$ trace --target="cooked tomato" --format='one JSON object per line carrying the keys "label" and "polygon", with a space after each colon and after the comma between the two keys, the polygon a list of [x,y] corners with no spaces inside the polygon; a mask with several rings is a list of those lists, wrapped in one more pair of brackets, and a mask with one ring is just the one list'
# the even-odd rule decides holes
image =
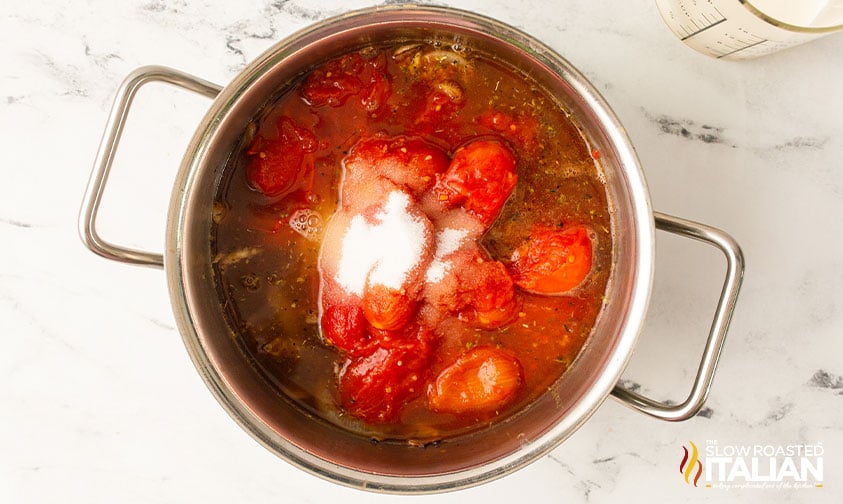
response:
{"label": "cooked tomato", "polygon": [[427,377],[426,371],[431,355],[429,331],[420,327],[416,334],[404,340],[398,339],[390,342],[390,346],[378,346],[369,354],[347,359],[338,375],[338,392],[340,403],[345,410],[357,417],[373,423],[381,423],[393,421],[406,401],[423,393],[424,384]]}
{"label": "cooked tomato", "polygon": [[287,117],[281,117],[277,124],[277,137],[273,139],[268,139],[261,136],[256,137],[247,152],[252,157],[246,173],[248,182],[252,187],[269,196],[276,196],[291,192],[300,176],[305,153],[314,152],[318,146],[318,142],[314,134]]}
{"label": "cooked tomato", "polygon": [[405,289],[394,289],[381,284],[374,284],[367,282],[362,298],[363,304],[363,312],[367,321],[376,329],[397,330],[405,326],[415,314],[416,302],[416,295]]}
{"label": "cooked tomato", "polygon": [[502,262],[493,260],[475,244],[471,244],[448,256],[448,264],[453,273],[426,285],[423,292],[424,300],[435,307],[440,314],[427,313],[431,321],[439,320],[448,315],[457,316],[475,328],[496,329],[512,321],[517,313],[518,302],[515,294],[513,281]]}
{"label": "cooked tomato", "polygon": [[566,228],[537,227],[533,230],[528,240],[512,254],[510,269],[515,283],[520,287],[528,291],[545,294],[560,294],[575,288],[586,278],[592,267],[592,245],[588,229],[582,226]]}
{"label": "cooked tomato", "polygon": [[307,78],[301,90],[302,95],[307,102],[316,107],[328,105],[334,107],[340,106],[350,97],[360,92],[363,88],[363,83],[358,77],[364,68],[364,59],[358,54],[351,54],[330,61],[323,67],[315,69]]}
{"label": "cooked tomato", "polygon": [[221,174],[209,247],[216,258],[214,276],[233,329],[254,362],[281,393],[324,421],[373,439],[433,441],[458,435],[518,413],[516,409],[539,398],[565,372],[587,340],[600,313],[612,265],[611,217],[597,159],[577,126],[542,85],[479,47],[456,47],[443,40],[433,44],[412,38],[393,43],[385,41],[322,61],[279,92],[254,116],[255,138],[248,147],[233,155]]}
{"label": "cooked tomato", "polygon": [[439,200],[449,207],[460,205],[488,226],[493,222],[513,190],[517,181],[515,155],[499,141],[491,140],[477,140],[457,150],[446,172],[438,178],[435,188]]}
{"label": "cooked tomato", "polygon": [[369,345],[369,337],[366,331],[366,322],[362,306],[351,303],[330,305],[325,308],[321,319],[322,333],[327,342],[344,352],[355,355],[365,351]]}
{"label": "cooked tomato", "polygon": [[353,149],[351,154],[345,159],[345,172],[344,189],[348,189],[346,198],[350,199],[354,197],[353,191],[366,184],[374,177],[381,177],[400,187],[408,189],[416,197],[433,185],[436,175],[445,171],[448,167],[450,160],[446,153],[440,148],[419,138],[403,136],[393,137],[376,137],[361,140]]}
{"label": "cooked tomato", "polygon": [[517,392],[523,379],[521,365],[512,352],[503,349],[483,346],[474,348],[461,355],[440,373],[429,387],[427,392],[429,404],[435,411],[459,414],[492,412],[503,407]]}
{"label": "cooked tomato", "polygon": [[330,61],[322,67],[316,69],[309,75],[301,89],[302,97],[313,107],[341,107],[350,97],[357,97],[364,110],[370,113],[377,112],[388,100],[390,93],[390,83],[385,71],[385,58],[381,55],[366,59],[359,53],[354,53]]}
{"label": "cooked tomato", "polygon": [[478,327],[493,329],[500,327],[512,321],[517,311],[513,282],[503,264],[497,261],[486,260],[479,263],[475,261],[474,267],[459,276],[466,278],[463,284],[469,286],[469,305],[473,310],[472,316],[470,320],[472,324]]}

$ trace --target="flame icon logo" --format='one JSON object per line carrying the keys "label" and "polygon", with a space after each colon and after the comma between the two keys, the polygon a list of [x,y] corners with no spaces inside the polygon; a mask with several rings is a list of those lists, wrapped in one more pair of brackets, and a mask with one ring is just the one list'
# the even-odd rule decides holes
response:
{"label": "flame icon logo", "polygon": [[689,442],[692,448],[691,452],[683,445],[684,455],[680,465],[680,473],[684,475],[685,482],[690,484],[690,477],[696,468],[696,473],[693,479],[693,484],[696,487],[702,474],[702,465],[699,459],[699,453],[696,445],[691,440]]}

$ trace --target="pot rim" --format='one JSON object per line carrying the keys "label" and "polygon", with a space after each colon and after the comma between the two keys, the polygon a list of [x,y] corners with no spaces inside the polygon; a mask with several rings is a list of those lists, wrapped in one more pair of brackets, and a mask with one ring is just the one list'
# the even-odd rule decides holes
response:
{"label": "pot rim", "polygon": [[[550,48],[524,32],[489,17],[452,7],[389,5],[360,9],[324,20],[296,32],[273,45],[247,66],[221,91],[198,126],[184,156],[175,182],[168,215],[164,261],[171,302],[179,330],[192,361],[212,393],[235,421],[266,448],[302,469],[325,479],[351,487],[391,493],[435,493],[474,486],[506,475],[545,455],[560,444],[587,420],[610,394],[626,366],[640,332],[648,306],[653,282],[655,231],[653,212],[642,168],[630,140],[618,118],[592,84],[566,60]],[[185,256],[183,249],[185,224],[189,219],[187,204],[197,173],[222,121],[249,86],[296,49],[337,27],[356,20],[368,25],[366,18],[397,13],[409,22],[457,20],[524,50],[550,68],[572,87],[603,127],[617,154],[618,164],[624,167],[632,210],[631,221],[635,223],[635,256],[632,260],[635,271],[628,306],[620,333],[603,371],[585,395],[559,422],[537,439],[509,455],[482,465],[464,470],[427,476],[401,476],[370,473],[332,463],[271,434],[259,417],[253,414],[232,390],[204,350],[186,297]]]}

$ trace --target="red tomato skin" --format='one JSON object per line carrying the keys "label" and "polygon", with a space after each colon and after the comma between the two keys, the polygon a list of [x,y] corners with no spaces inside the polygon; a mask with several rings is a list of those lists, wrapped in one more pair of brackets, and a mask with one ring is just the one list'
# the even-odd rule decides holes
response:
{"label": "red tomato skin", "polygon": [[362,298],[363,308],[363,313],[366,319],[374,328],[393,331],[403,328],[412,318],[415,314],[416,304],[415,296],[411,295],[406,289],[393,289],[380,284],[372,284],[367,282]]}
{"label": "red tomato skin", "polygon": [[302,178],[304,167],[303,162],[306,154],[314,152],[318,147],[318,140],[314,134],[288,117],[282,116],[276,124],[276,134],[274,139],[268,139],[262,136],[256,137],[247,152],[251,159],[246,171],[247,181],[252,188],[268,196],[279,196],[291,193],[296,189],[296,185]]}
{"label": "red tomato skin", "polygon": [[470,323],[476,327],[487,329],[496,329],[512,321],[517,316],[517,303],[513,282],[504,265],[498,261],[485,261],[476,267],[476,273],[471,273],[479,278],[477,285],[470,294],[470,305],[472,309],[469,319]]}
{"label": "red tomato skin", "polygon": [[353,53],[332,60],[310,74],[301,88],[301,96],[307,104],[314,108],[329,107],[339,107],[345,104],[351,97],[355,97],[365,112],[375,114],[385,106],[391,94],[391,86],[386,69],[386,59],[382,56],[368,59],[359,53]]}
{"label": "red tomato skin", "polygon": [[[447,169],[450,161],[446,153],[438,147],[417,137],[401,136],[387,138],[375,136],[358,142],[344,162],[346,181],[350,191],[356,191],[374,176],[385,179],[399,187],[404,188],[417,197],[434,184],[436,176]],[[344,191],[344,199],[353,199],[354,195]]]}
{"label": "red tomato skin", "polygon": [[344,104],[348,98],[359,93],[363,88],[363,83],[358,77],[361,73],[365,64],[363,58],[355,52],[330,61],[322,67],[315,70],[310,74],[302,86],[301,95],[306,102],[313,107],[338,107]]}
{"label": "red tomato skin", "polygon": [[[348,413],[370,423],[389,423],[395,421],[404,405],[409,401],[423,393],[432,351],[431,347],[432,333],[424,327],[414,327],[412,331],[408,331],[403,334],[394,333],[385,346],[377,346],[368,354],[349,358],[344,363],[338,375],[338,392],[340,405]],[[407,333],[413,334],[407,338]]]}
{"label": "red tomato skin", "polygon": [[497,140],[475,140],[456,151],[446,172],[438,178],[434,189],[440,202],[449,208],[460,205],[476,217],[486,226],[490,225],[497,217],[502,207],[513,191],[517,182],[516,159],[510,149]]}
{"label": "red tomato skin", "polygon": [[323,337],[328,343],[347,354],[356,355],[367,351],[370,345],[370,339],[366,329],[366,322],[362,308],[359,304],[349,303],[331,305],[325,308],[321,318],[321,325]]}
{"label": "red tomato skin", "polygon": [[427,319],[433,324],[449,315],[455,315],[475,328],[496,329],[512,321],[517,314],[518,301],[513,282],[505,266],[501,262],[490,259],[487,254],[476,246],[450,255],[448,260],[452,270],[440,281],[424,287],[423,300],[436,310],[426,310],[426,316],[438,315]]}
{"label": "red tomato skin", "polygon": [[591,271],[593,248],[588,229],[582,225],[568,228],[538,227],[533,230],[528,240],[513,253],[509,269],[515,284],[529,292],[552,295],[566,293],[580,285]]}
{"label": "red tomato skin", "polygon": [[461,355],[440,373],[429,386],[427,391],[428,403],[433,411],[456,414],[473,414],[493,412],[514,398],[523,381],[523,371],[520,363],[513,353],[504,349],[486,346],[480,346],[471,349]]}

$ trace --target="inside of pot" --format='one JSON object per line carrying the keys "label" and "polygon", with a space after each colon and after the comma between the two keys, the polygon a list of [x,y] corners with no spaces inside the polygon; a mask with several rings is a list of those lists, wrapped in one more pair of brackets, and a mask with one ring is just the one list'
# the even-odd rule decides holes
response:
{"label": "inside of pot", "polygon": [[[184,162],[185,191],[178,189],[177,230],[168,234],[175,242],[168,245],[177,264],[168,264],[177,317],[188,348],[203,377],[232,416],[264,445],[307,470],[345,484],[389,490],[429,491],[443,488],[465,486],[506,473],[548,451],[570,435],[605,398],[620,375],[638,331],[636,316],[646,304],[650,257],[641,257],[642,226],[651,233],[649,208],[635,157],[620,127],[592,88],[566,63],[515,31],[487,20],[437,11],[397,11],[388,9],[366,17],[351,16],[318,26],[276,46],[245,70],[219,97]],[[420,447],[397,442],[376,442],[366,437],[353,435],[301,409],[258,373],[231,328],[214,285],[209,241],[214,197],[229,156],[241,140],[244,129],[271,97],[302,73],[330,57],[383,40],[454,40],[517,66],[559,100],[581,128],[590,145],[599,151],[612,216],[613,268],[605,306],[585,346],[568,371],[541,398],[521,412],[491,426]]]}

